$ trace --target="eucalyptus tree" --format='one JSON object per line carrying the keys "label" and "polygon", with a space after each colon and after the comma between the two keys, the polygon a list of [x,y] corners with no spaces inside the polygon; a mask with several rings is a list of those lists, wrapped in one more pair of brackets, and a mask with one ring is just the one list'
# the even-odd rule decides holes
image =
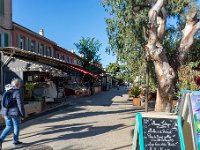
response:
{"label": "eucalyptus tree", "polygon": [[[126,63],[133,63],[139,59],[145,58],[148,61],[152,61],[154,64],[158,86],[157,90],[156,111],[164,111],[167,105],[176,81],[177,69],[185,63],[192,44],[194,43],[194,38],[198,31],[199,31],[200,25],[197,12],[199,9],[194,0],[123,0],[102,0],[102,3],[109,16],[106,20],[107,24],[107,33],[109,38],[110,50],[114,51],[120,59],[130,61]],[[171,26],[166,26],[167,20],[172,20],[177,23],[171,23]]]}

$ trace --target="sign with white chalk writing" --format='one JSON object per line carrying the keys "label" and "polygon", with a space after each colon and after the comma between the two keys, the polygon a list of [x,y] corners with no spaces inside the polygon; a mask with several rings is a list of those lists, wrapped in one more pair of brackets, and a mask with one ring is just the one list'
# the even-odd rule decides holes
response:
{"label": "sign with white chalk writing", "polygon": [[182,130],[181,120],[180,116],[168,114],[167,115],[163,115],[154,113],[150,114],[146,113],[140,114],[142,113],[137,113],[136,118],[134,133],[133,140],[132,150],[185,150],[185,148]]}
{"label": "sign with white chalk writing", "polygon": [[181,150],[180,145],[180,140],[178,130],[178,124],[176,119],[157,118],[142,118],[143,127],[144,141],[145,150]]}

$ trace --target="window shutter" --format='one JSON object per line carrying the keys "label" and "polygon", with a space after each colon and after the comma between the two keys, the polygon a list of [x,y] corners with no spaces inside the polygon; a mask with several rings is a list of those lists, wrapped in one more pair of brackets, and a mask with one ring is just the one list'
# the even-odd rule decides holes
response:
{"label": "window shutter", "polygon": [[28,39],[28,45],[29,45],[28,49],[31,51],[32,51],[31,48],[31,39]]}
{"label": "window shutter", "polygon": [[49,56],[52,57],[52,51],[50,46],[49,49]]}
{"label": "window shutter", "polygon": [[5,33],[4,36],[4,46],[7,47],[9,46],[9,37],[8,33]]}
{"label": "window shutter", "polygon": [[17,37],[17,47],[20,48],[20,34],[18,34]]}
{"label": "window shutter", "polygon": [[44,45],[44,55],[47,56],[47,47],[48,46]]}
{"label": "window shutter", "polygon": [[29,44],[28,40],[29,40],[27,36],[26,39],[26,45],[25,43],[26,48],[24,49],[29,50],[29,45],[27,44]]}
{"label": "window shutter", "polygon": [[0,15],[4,15],[4,0],[0,0]]}
{"label": "window shutter", "polygon": [[35,52],[38,53],[38,41],[36,41],[35,48]]}

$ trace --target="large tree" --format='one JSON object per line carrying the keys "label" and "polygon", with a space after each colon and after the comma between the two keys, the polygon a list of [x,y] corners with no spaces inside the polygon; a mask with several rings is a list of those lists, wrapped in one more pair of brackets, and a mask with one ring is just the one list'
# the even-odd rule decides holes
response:
{"label": "large tree", "polygon": [[[108,26],[107,31],[109,37],[109,41],[111,48],[121,59],[134,60],[134,62],[138,58],[144,58],[148,61],[152,61],[154,64],[158,84],[156,106],[156,111],[164,111],[169,101],[169,96],[171,95],[174,85],[176,81],[177,69],[181,66],[186,62],[187,55],[194,41],[194,36],[198,31],[200,27],[200,23],[197,16],[197,12],[198,8],[195,4],[193,0],[124,0],[103,0],[103,4],[106,9],[110,14],[110,16],[106,21]],[[177,22],[177,24],[171,24],[171,26],[166,26],[166,21],[171,20],[172,16]],[[181,35],[180,33],[181,29],[183,29]],[[187,17],[183,18],[185,14]],[[174,31],[175,28],[177,32]]]}
{"label": "large tree", "polygon": [[95,38],[91,38],[87,37],[88,38],[82,37],[80,41],[78,43],[74,43],[74,44],[76,47],[78,51],[83,57],[83,62],[84,62],[83,66],[86,68],[88,68],[90,64],[96,63],[96,62],[98,63],[101,59],[100,60],[100,55],[98,53],[100,48],[102,44],[101,44],[98,39],[97,41]]}

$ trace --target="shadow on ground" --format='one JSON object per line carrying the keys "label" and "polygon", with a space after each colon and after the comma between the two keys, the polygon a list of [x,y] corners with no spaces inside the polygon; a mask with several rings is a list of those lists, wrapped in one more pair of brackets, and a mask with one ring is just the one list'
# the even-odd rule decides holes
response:
{"label": "shadow on ground", "polygon": [[[113,104],[113,98],[117,96],[122,96],[128,91],[124,90],[119,90],[121,91],[117,91],[103,92],[100,94],[90,97],[88,97],[80,98],[74,101],[74,105],[66,108],[62,108],[62,109],[58,111],[36,119],[35,120],[31,120],[22,125],[22,129],[24,129],[31,126],[31,125],[38,124],[46,124],[50,123],[55,122],[57,123],[62,121],[64,120],[76,119],[94,116],[114,114],[128,114],[132,116],[121,118],[122,119],[133,118],[135,112],[140,112],[144,111],[144,108],[136,108],[134,107],[126,109],[121,108],[121,109],[116,110],[104,111],[100,111],[90,112],[88,111],[86,112],[84,107],[79,107],[82,106],[103,106],[107,107]],[[30,131],[30,133],[25,134],[21,134],[21,140],[31,137],[38,136],[46,136],[43,139],[24,144],[23,146],[14,149],[19,149],[33,145],[39,145],[62,140],[75,139],[80,139],[89,137],[93,137],[99,135],[115,130],[119,130],[130,127],[124,124],[120,124],[107,126],[94,126],[93,124],[98,123],[96,122],[81,123],[73,124],[69,124],[67,121],[65,125],[63,122],[61,123],[63,124],[50,126],[45,126],[45,130],[39,133],[35,132],[35,133]],[[127,104],[132,102],[123,101],[125,102],[121,101],[119,102],[115,102],[114,105],[122,105]],[[53,134],[60,134],[60,136],[52,138],[47,138],[49,137],[47,136]],[[74,150],[73,146],[69,146],[65,149]],[[131,145],[126,145],[122,147],[121,148],[129,147]],[[63,114],[60,117],[59,114]],[[63,133],[67,132],[67,134],[63,134]],[[121,147],[117,148],[115,149],[121,149],[119,148]],[[71,112],[75,112],[76,113],[71,113]]]}

